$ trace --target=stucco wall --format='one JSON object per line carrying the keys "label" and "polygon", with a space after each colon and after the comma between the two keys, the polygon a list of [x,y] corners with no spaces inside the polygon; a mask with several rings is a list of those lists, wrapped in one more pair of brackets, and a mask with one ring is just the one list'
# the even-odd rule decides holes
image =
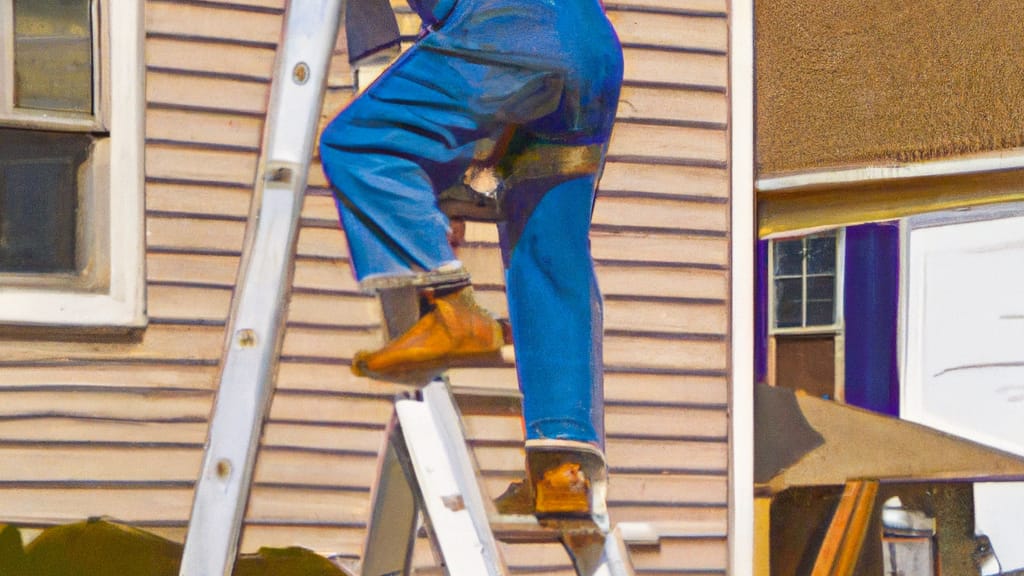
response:
{"label": "stucco wall", "polygon": [[1024,23],[1019,16],[1020,0],[768,0],[756,3],[758,166],[760,175],[859,164],[879,164],[930,159],[1022,146],[1024,125]]}

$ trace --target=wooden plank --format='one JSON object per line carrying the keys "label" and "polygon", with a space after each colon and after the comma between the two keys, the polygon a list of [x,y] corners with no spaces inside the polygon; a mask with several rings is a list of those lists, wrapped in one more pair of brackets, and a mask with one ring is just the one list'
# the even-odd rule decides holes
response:
{"label": "wooden plank", "polygon": [[288,304],[288,322],[328,326],[377,328],[382,320],[379,304],[375,297],[358,294],[323,294],[293,293]]}
{"label": "wooden plank", "polygon": [[686,90],[671,88],[640,87],[624,85],[621,92],[618,109],[618,119],[638,119],[683,122],[726,123],[728,119],[728,100],[725,94],[721,92]]}
{"label": "wooden plank", "polygon": [[314,194],[307,191],[304,200],[302,212],[302,220],[305,225],[309,225],[314,223],[320,226],[339,227],[339,216],[333,195],[322,193]]}
{"label": "wooden plank", "polygon": [[38,447],[12,447],[0,445],[0,461],[4,461],[4,466],[0,466],[0,482],[37,481],[64,482],[88,481],[109,482],[194,481],[198,473],[202,452],[201,445],[194,448],[119,448],[87,446],[52,446],[42,450]]}
{"label": "wooden plank", "polygon": [[640,572],[647,570],[680,570],[687,574],[697,570],[719,571],[728,564],[728,546],[725,538],[687,539],[663,538],[658,548],[638,547],[631,550],[631,558],[636,569]]}
{"label": "wooden plank", "polygon": [[853,576],[873,511],[879,482],[872,480],[856,480],[847,482],[822,543],[812,571],[812,576]]}
{"label": "wooden plank", "polygon": [[365,491],[345,490],[317,490],[260,486],[256,485],[251,492],[246,513],[246,522],[294,522],[315,524],[320,523],[357,523],[364,522],[369,513],[369,493]]}
{"label": "wooden plank", "polygon": [[606,330],[623,330],[641,332],[681,333],[692,334],[726,335],[728,328],[728,310],[725,304],[706,304],[655,302],[635,302],[619,300],[607,300],[604,306],[604,326]]}
{"label": "wooden plank", "polygon": [[146,265],[147,279],[151,281],[180,282],[233,287],[235,281],[239,260],[237,256],[204,255],[173,253],[149,253],[146,258]]}
{"label": "wooden plank", "polygon": [[[0,516],[9,522],[20,521],[54,524],[80,521],[90,517],[111,517],[126,523],[151,523],[188,520],[193,492],[188,488],[121,488],[117,487],[83,488],[14,488],[0,487]],[[257,484],[251,492],[245,520],[251,523],[291,523],[316,524],[358,523],[364,521],[369,511],[369,494],[364,491],[340,490],[308,490],[261,486]]]}
{"label": "wooden plank", "polygon": [[280,38],[282,27],[282,15],[278,14],[231,9],[227,7],[154,1],[150,0],[146,5],[146,33],[153,34],[219,40],[232,40],[242,42],[276,44]]}
{"label": "wooden plank", "polygon": [[269,82],[273,72],[275,53],[274,48],[200,41],[193,39],[184,39],[161,37],[151,37],[146,40],[146,66],[155,69],[198,72],[210,74],[251,77]]}
{"label": "wooden plank", "polygon": [[159,522],[170,520],[182,521],[188,518],[192,497],[191,489],[185,488],[67,488],[9,488],[0,486],[0,516],[7,522],[15,523],[22,522],[30,523],[61,524],[77,522],[92,517],[108,517],[124,523]]}
{"label": "wooden plank", "polygon": [[518,414],[510,414],[505,413],[498,415],[463,414],[462,421],[466,437],[470,443],[489,442],[503,442],[514,443],[523,441],[524,433],[522,427],[521,418]]}
{"label": "wooden plank", "polygon": [[278,391],[274,396],[269,412],[270,421],[307,422],[311,421],[344,424],[369,424],[382,425],[389,420],[393,411],[393,403],[388,399],[342,397],[317,394],[289,394]]}
{"label": "wooden plank", "polygon": [[727,365],[727,341],[695,341],[645,337],[641,334],[623,336],[606,334],[604,340],[604,356],[606,364],[620,368],[674,369],[691,370],[725,370]]}
{"label": "wooden plank", "polygon": [[728,145],[726,130],[714,129],[638,124],[620,123],[614,127],[608,151],[610,157],[622,156],[633,158],[667,159],[677,161],[724,163],[727,158]]}
{"label": "wooden plank", "polygon": [[84,390],[68,387],[57,387],[45,389],[0,389],[0,418],[23,417],[31,415],[46,415],[57,414],[87,418],[121,419],[142,422],[150,420],[157,421],[179,420],[204,421],[208,415],[212,396],[210,392],[201,390],[178,392],[153,392],[137,393],[129,391],[122,392],[108,389]]}
{"label": "wooden plank", "polygon": [[643,163],[611,161],[606,164],[600,185],[600,191],[635,192],[672,196],[687,196],[726,199],[729,191],[728,173],[725,169],[667,165],[655,165]]}
{"label": "wooden plank", "polygon": [[168,145],[149,144],[146,148],[146,177],[181,181],[197,181],[203,183],[214,183],[231,184],[248,187],[252,186],[256,172],[257,156],[256,152],[246,152],[190,148]]}
{"label": "wooden plank", "polygon": [[655,503],[651,505],[639,505],[633,504],[612,506],[611,514],[615,522],[679,522],[698,525],[727,526],[728,507],[722,506],[668,506]]}
{"label": "wooden plank", "polygon": [[634,473],[639,472],[658,474],[666,470],[711,471],[725,473],[728,463],[728,451],[726,442],[663,441],[609,439],[606,448],[608,460],[614,470],[627,470]]}
{"label": "wooden plank", "polygon": [[306,226],[300,229],[298,239],[297,252],[300,257],[341,258],[348,258],[348,250],[345,235],[338,229],[319,228]]}
{"label": "wooden plank", "polygon": [[623,45],[655,46],[665,48],[705,50],[724,53],[728,46],[727,20],[723,18],[698,16],[664,14],[639,11],[615,11],[609,13],[609,18],[612,22]]}
{"label": "wooden plank", "polygon": [[149,216],[146,220],[148,247],[152,249],[171,250],[188,252],[193,251],[215,251],[235,254],[240,253],[246,224],[240,221],[233,221]]}
{"label": "wooden plank", "polygon": [[669,505],[676,504],[685,504],[726,505],[728,481],[725,476],[683,475],[613,474],[609,483],[609,500],[616,506],[629,503],[649,503]]}
{"label": "wooden plank", "polygon": [[691,235],[592,231],[591,236],[593,257],[598,260],[632,261],[638,263],[650,262],[698,265],[726,266],[728,262],[728,242],[727,238]]}
{"label": "wooden plank", "polygon": [[183,326],[151,324],[137,340],[117,340],[110,342],[72,341],[32,341],[10,338],[0,338],[0,346],[4,351],[3,361],[15,362],[64,362],[74,359],[97,361],[107,361],[128,359],[139,360],[179,360],[216,362],[220,357],[220,352],[223,341],[223,326]]}
{"label": "wooden plank", "polygon": [[692,438],[723,439],[727,436],[727,416],[723,410],[696,409],[692,408],[641,406],[622,406],[612,405],[606,406],[605,413],[606,434],[610,437],[639,439],[646,438]]}
{"label": "wooden plank", "polygon": [[263,127],[263,121],[257,117],[225,113],[176,110],[172,109],[150,108],[146,115],[146,138],[150,140],[177,142],[189,144],[208,144],[255,149],[259,148]]}
{"label": "wooden plank", "polygon": [[148,288],[148,310],[150,318],[159,320],[192,321],[198,320],[218,322],[226,322],[232,299],[232,290],[228,288],[219,288],[155,285],[151,284]]}
{"label": "wooden plank", "polygon": [[620,373],[605,372],[605,397],[607,402],[630,402],[700,404],[725,406],[728,400],[728,387],[724,377]]}
{"label": "wooden plank", "polygon": [[667,200],[644,198],[599,197],[595,206],[593,218],[594,224],[613,226],[627,226],[643,228],[662,228],[668,230],[677,230],[681,229],[707,231],[725,233],[729,224],[729,205],[722,203],[697,202],[682,200]]}
{"label": "wooden plank", "polygon": [[79,365],[29,366],[5,366],[0,372],[0,385],[7,388],[65,384],[79,387],[96,386],[104,387],[129,386],[136,388],[169,388],[207,390],[214,389],[216,367],[196,365],[118,363],[119,359],[109,362],[89,362],[86,369]]}
{"label": "wooden plank", "polygon": [[300,546],[326,556],[340,554],[352,557],[361,554],[364,529],[358,526],[331,526],[269,525],[247,523],[243,529],[240,545],[240,553],[254,553],[263,547],[271,547],[280,548],[292,546]]}
{"label": "wooden plank", "polygon": [[377,348],[383,344],[383,335],[379,329],[339,330],[313,329],[292,326],[286,329],[282,350],[282,356],[291,357],[305,357],[328,358],[338,360],[350,360],[356,351],[360,350]]}
{"label": "wooden plank", "polygon": [[264,428],[261,445],[277,447],[303,447],[327,450],[348,450],[372,453],[380,449],[384,438],[383,429],[343,423],[332,425],[316,425],[305,422],[281,422],[271,420]]}
{"label": "wooden plank", "polygon": [[169,212],[210,216],[227,216],[241,218],[248,218],[251,196],[251,189],[205,184],[149,182],[146,186],[146,200],[147,210],[154,212]]}
{"label": "wooden plank", "polygon": [[256,483],[337,486],[368,488],[376,477],[376,455],[371,456],[348,454],[338,454],[264,449],[260,452],[254,477]]}
{"label": "wooden plank", "polygon": [[596,269],[601,290],[605,297],[645,296],[671,298],[721,299],[728,294],[728,273],[724,270],[678,269],[638,266],[597,265]]}
{"label": "wooden plank", "polygon": [[345,260],[312,260],[299,258],[295,264],[294,287],[299,288],[323,290],[338,290],[352,293],[360,291],[354,277],[349,262]]}
{"label": "wooden plank", "polygon": [[626,46],[624,50],[624,78],[626,82],[686,85],[718,88],[724,91],[728,81],[728,60],[726,55],[669,51],[652,48],[632,47]]}
{"label": "wooden plank", "polygon": [[13,441],[24,442],[118,442],[129,438],[133,441],[142,443],[153,442],[186,443],[200,444],[205,441],[207,426],[205,422],[140,422],[88,419],[80,419],[69,417],[40,417],[8,420],[0,420],[0,444]]}
{"label": "wooden plank", "polygon": [[187,75],[154,71],[147,72],[146,90],[147,102],[172,107],[196,108],[210,110],[257,115],[265,114],[270,84],[262,82],[244,81],[232,78],[223,78]]}
{"label": "wooden plank", "polygon": [[347,364],[302,362],[285,358],[279,365],[276,387],[280,390],[309,391],[318,391],[348,394],[357,397],[367,397],[391,400],[398,393],[415,390],[413,386],[382,382],[356,376],[352,374]]}

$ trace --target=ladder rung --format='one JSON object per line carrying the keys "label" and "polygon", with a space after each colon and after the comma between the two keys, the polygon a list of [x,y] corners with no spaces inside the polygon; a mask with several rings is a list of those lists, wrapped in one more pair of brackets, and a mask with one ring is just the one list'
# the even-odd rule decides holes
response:
{"label": "ladder rung", "polygon": [[558,525],[544,525],[533,515],[496,515],[489,518],[489,522],[496,539],[509,543],[529,543],[560,542],[567,531],[576,534],[590,533],[601,534],[600,530],[589,521],[582,520],[577,523],[562,523]]}

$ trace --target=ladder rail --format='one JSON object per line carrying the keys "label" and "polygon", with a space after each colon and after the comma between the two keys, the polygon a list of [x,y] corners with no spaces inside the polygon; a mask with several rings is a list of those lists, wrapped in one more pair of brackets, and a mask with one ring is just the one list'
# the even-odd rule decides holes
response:
{"label": "ladder rail", "polygon": [[261,169],[257,176],[238,282],[229,321],[217,395],[212,414],[204,456],[198,477],[180,571],[181,576],[228,576],[232,572],[252,480],[262,425],[269,406],[282,335],[281,327],[293,269],[293,253],[331,55],[334,49],[343,0],[297,0],[288,3],[275,69],[262,145]]}
{"label": "ladder rail", "polygon": [[428,390],[440,389],[447,396],[446,385],[443,381],[436,381],[424,388],[424,400],[405,399],[397,401],[395,407],[411,467],[406,473],[418,496],[418,502],[433,544],[447,574],[451,576],[508,576],[508,571],[488,524],[486,514],[480,507],[479,489],[475,484],[469,488],[465,478],[460,476],[465,467],[458,460],[460,455],[451,447],[458,442],[465,446],[461,430],[456,437],[448,436],[435,408],[427,398]]}

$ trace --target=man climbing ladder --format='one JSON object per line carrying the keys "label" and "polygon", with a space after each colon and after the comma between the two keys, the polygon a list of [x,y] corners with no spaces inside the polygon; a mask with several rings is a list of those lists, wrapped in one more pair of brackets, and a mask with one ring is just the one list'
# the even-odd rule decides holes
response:
{"label": "man climbing ladder", "polygon": [[[435,4],[412,3],[424,23],[424,34],[326,128],[319,144],[324,171],[333,187],[357,278],[367,291],[415,286],[425,306],[417,324],[376,351],[357,352],[351,367],[356,374],[385,380],[427,382],[448,367],[496,356],[507,339],[499,323],[475,303],[469,276],[448,243],[449,221],[438,207],[438,193],[460,183],[480,142],[502,140],[504,152],[496,167],[509,188],[500,198],[506,220],[499,224],[518,377],[524,400],[527,464],[531,478],[506,502],[523,502],[540,516],[592,516],[605,527],[603,492],[591,489],[591,478],[603,478],[602,306],[593,268],[588,235],[595,190],[613,124],[622,77],[622,57],[619,42],[598,0],[440,0]],[[385,32],[365,42],[387,46],[389,25],[369,29]]]}

